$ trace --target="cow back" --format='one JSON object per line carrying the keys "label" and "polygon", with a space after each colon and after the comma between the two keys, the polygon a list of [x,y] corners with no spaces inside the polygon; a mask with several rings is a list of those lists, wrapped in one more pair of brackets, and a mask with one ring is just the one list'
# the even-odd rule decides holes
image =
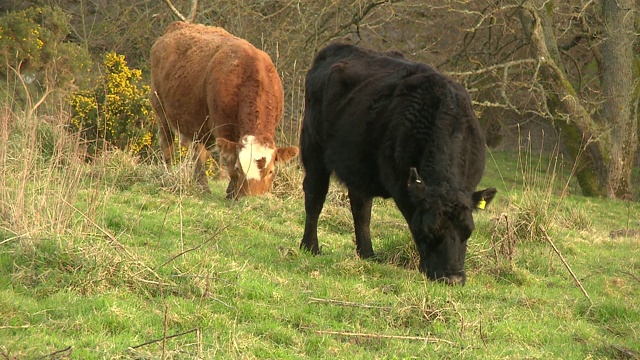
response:
{"label": "cow back", "polygon": [[356,239],[356,252],[363,257],[374,256],[369,228],[372,197],[392,197],[406,220],[420,256],[420,270],[432,279],[443,280],[450,284],[464,284],[466,277],[464,265],[468,240],[475,227],[471,212],[481,203],[488,204],[496,194],[495,188],[474,191],[483,173],[485,164],[484,137],[471,105],[470,97],[464,88],[430,66],[410,61],[395,53],[380,53],[344,44],[333,44],[319,52],[306,78],[305,110],[300,139],[301,154],[305,171],[304,181],[306,221],[301,247],[318,254],[317,221],[327,191],[331,172],[347,186],[351,205]]}
{"label": "cow back", "polygon": [[364,190],[374,196],[390,196],[406,179],[409,167],[421,168],[421,173],[430,174],[425,180],[440,188],[444,185],[464,191],[472,191],[480,180],[484,169],[484,137],[470,103],[470,99],[465,89],[428,65],[409,61],[396,53],[379,53],[344,44],[333,44],[320,52],[307,76],[306,85],[306,110],[303,125],[306,141],[314,142],[324,149],[325,161],[346,185]]}
{"label": "cow back", "polygon": [[283,91],[281,81],[269,56],[246,41],[229,34],[223,28],[177,22],[169,26],[163,35],[154,44],[151,50],[152,94],[160,97],[164,112],[172,126],[185,136],[202,137],[205,133],[238,142],[243,135],[250,134],[273,139],[275,129],[283,111]]}

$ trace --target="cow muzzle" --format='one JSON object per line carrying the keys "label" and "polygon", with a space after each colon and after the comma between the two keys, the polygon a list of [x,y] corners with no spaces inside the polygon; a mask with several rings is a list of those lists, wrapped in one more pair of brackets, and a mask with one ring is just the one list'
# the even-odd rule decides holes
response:
{"label": "cow muzzle", "polygon": [[464,270],[458,271],[435,271],[427,269],[426,271],[422,271],[427,275],[427,277],[431,280],[444,283],[448,285],[458,285],[463,286],[466,281],[466,274]]}
{"label": "cow muzzle", "polygon": [[458,285],[462,286],[465,284],[466,280],[466,275],[465,271],[463,271],[453,274],[449,274],[439,279],[448,285]]}

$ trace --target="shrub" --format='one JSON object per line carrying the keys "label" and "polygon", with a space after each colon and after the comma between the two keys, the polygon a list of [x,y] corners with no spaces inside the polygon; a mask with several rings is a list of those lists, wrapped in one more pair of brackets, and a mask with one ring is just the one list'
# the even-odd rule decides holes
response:
{"label": "shrub", "polygon": [[78,91],[72,94],[69,101],[74,113],[71,119],[72,126],[82,133],[89,146],[89,153],[94,155],[110,146],[123,150],[127,150],[133,154],[148,155],[150,151],[154,136],[154,124],[150,102],[148,98],[149,87],[140,84],[141,76],[141,70],[129,69],[123,55],[107,52],[104,63],[106,72],[99,80],[97,86],[89,90]]}
{"label": "shrub", "polygon": [[89,77],[92,64],[88,51],[78,44],[67,41],[70,30],[70,17],[60,7],[32,7],[22,11],[10,12],[0,16],[0,69],[0,77],[8,78],[16,75],[22,77],[25,83],[35,87],[41,86],[50,89],[70,88],[70,84],[86,81]]}

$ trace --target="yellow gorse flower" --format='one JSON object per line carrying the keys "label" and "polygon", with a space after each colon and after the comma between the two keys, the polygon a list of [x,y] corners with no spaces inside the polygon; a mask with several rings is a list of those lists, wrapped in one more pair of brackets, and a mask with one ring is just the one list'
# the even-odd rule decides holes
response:
{"label": "yellow gorse flower", "polygon": [[74,93],[69,100],[74,112],[71,122],[77,129],[82,131],[89,140],[106,140],[110,145],[127,150],[134,154],[139,154],[145,149],[149,149],[153,142],[153,134],[154,123],[150,103],[148,99],[149,87],[138,83],[142,78],[142,71],[135,69],[130,69],[127,65],[124,55],[119,55],[115,53],[107,53],[103,63],[106,69],[105,75],[101,78],[100,84],[91,90]]}

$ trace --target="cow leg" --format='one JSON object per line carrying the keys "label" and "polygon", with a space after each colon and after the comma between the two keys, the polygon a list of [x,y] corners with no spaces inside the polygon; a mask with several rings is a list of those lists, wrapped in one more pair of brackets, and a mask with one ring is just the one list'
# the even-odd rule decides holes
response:
{"label": "cow leg", "polygon": [[351,191],[348,192],[354,222],[354,226],[356,241],[356,250],[359,257],[364,258],[369,258],[374,256],[374,252],[372,248],[370,233],[370,223],[373,198],[369,197],[365,197]]}
{"label": "cow leg", "polygon": [[175,137],[174,131],[169,124],[159,99],[155,96],[151,96],[151,103],[153,104],[153,108],[156,109],[156,113],[158,117],[158,131],[159,141],[163,154],[163,159],[165,164],[168,169],[171,165],[171,159],[174,147]]}
{"label": "cow leg", "polygon": [[330,177],[330,172],[322,167],[322,162],[320,161],[314,164],[310,162],[308,156],[305,160],[304,156],[302,161],[309,165],[305,167],[305,176],[303,182],[303,188],[305,195],[305,210],[306,214],[304,234],[299,248],[312,252],[315,255],[320,254],[320,252],[317,235],[317,229],[318,219],[324,204],[328,190]]}
{"label": "cow leg", "polygon": [[192,153],[194,164],[194,178],[197,182],[203,189],[205,192],[210,193],[210,189],[208,183],[205,166],[207,160],[209,156],[209,154],[204,145],[200,142],[194,142],[193,145],[193,155]]}
{"label": "cow leg", "polygon": [[237,199],[239,194],[239,189],[237,188],[238,180],[238,175],[235,173],[230,173],[230,180],[226,190],[226,199],[233,200]]}

